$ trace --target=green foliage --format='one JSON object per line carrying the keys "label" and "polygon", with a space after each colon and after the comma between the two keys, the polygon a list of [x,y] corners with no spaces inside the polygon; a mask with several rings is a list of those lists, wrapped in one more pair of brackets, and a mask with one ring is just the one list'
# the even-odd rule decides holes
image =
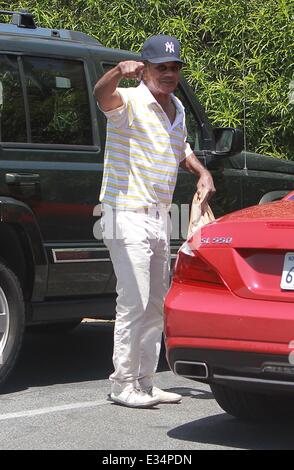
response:
{"label": "green foliage", "polygon": [[162,33],[172,34],[181,41],[183,55],[187,64],[183,72],[206,109],[213,125],[246,127],[248,148],[256,151],[294,160],[294,116],[293,111],[294,99],[289,100],[294,72],[293,58],[294,34],[293,24],[294,14],[294,0],[147,0],[143,2],[139,0],[20,0],[0,3],[1,9],[14,9],[25,8],[32,12],[38,25],[55,28],[68,28],[82,31],[95,37],[107,46],[139,51],[145,39],[153,34]]}

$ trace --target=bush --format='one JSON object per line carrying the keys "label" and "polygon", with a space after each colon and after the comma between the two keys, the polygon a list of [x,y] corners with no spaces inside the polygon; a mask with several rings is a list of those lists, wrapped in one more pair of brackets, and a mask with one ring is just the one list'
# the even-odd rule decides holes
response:
{"label": "bush", "polygon": [[278,157],[294,159],[293,117],[294,92],[292,51],[294,43],[293,21],[294,17],[294,0],[144,0],[77,0],[73,1],[63,0],[25,0],[21,1],[0,2],[1,9],[14,9],[25,8],[32,12],[38,25],[55,28],[66,28],[83,31],[97,38],[106,46],[128,49],[139,51],[144,40],[152,34],[163,33],[174,35],[181,41],[183,55],[187,63],[183,72],[206,109],[211,120],[214,125],[246,127],[248,149]]}

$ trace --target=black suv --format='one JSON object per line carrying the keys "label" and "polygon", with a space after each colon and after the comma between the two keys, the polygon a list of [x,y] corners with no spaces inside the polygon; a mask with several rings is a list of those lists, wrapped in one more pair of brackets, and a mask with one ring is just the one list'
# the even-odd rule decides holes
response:
{"label": "black suv", "polygon": [[[108,252],[101,239],[94,236],[99,213],[98,198],[102,177],[106,121],[95,102],[92,91],[97,79],[109,68],[123,60],[138,59],[138,55],[130,52],[105,48],[96,40],[80,32],[64,30],[54,30],[36,27],[32,15],[24,11],[19,13],[1,12],[12,16],[12,23],[0,23],[0,212],[0,384],[4,381],[14,364],[21,345],[25,325],[42,324],[65,330],[77,325],[83,317],[113,317],[114,305],[115,280]],[[278,198],[294,187],[294,164],[259,155],[242,153],[240,131],[233,129],[212,129],[202,108],[183,78],[178,93],[186,108],[189,141],[199,156],[213,173],[217,190],[212,206],[217,215],[257,203],[261,200]],[[175,205],[189,204],[195,191],[195,178],[180,169],[174,200]],[[181,241],[181,236],[172,240],[172,252],[176,251]]]}

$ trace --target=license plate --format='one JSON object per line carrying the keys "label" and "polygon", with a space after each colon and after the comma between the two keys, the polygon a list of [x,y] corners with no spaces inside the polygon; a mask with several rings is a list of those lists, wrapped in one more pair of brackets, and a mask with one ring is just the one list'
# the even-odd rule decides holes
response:
{"label": "license plate", "polygon": [[285,254],[283,270],[281,281],[281,289],[286,290],[294,290],[294,252],[289,252]]}

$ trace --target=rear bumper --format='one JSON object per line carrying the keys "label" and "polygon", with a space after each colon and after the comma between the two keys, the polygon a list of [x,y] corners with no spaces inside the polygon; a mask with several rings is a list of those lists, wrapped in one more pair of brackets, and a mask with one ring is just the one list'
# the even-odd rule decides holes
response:
{"label": "rear bumper", "polygon": [[227,290],[193,287],[173,283],[165,302],[165,337],[167,357],[171,369],[177,374],[206,383],[217,383],[229,385],[233,387],[264,392],[290,393],[294,394],[294,303],[284,302],[259,301],[237,297]]}
{"label": "rear bumper", "polygon": [[[251,343],[256,353],[255,343],[263,343],[269,345],[272,353],[281,352],[281,346],[283,350],[282,354],[287,354],[289,343],[294,340],[294,291],[293,295],[293,302],[282,302],[247,299],[235,296],[228,289],[210,288],[173,283],[165,300],[165,333],[168,338],[184,338],[188,343],[184,346],[189,346],[189,339],[202,338],[217,340],[245,342],[248,348]],[[222,349],[222,343],[218,348]]]}
{"label": "rear bumper", "polygon": [[168,359],[171,369],[178,375],[204,383],[211,384],[216,383],[226,385],[238,389],[243,389],[265,393],[290,394],[294,395],[294,365],[289,364],[288,356],[236,351],[229,350],[225,351],[221,350],[189,348],[173,348],[168,350]]}

